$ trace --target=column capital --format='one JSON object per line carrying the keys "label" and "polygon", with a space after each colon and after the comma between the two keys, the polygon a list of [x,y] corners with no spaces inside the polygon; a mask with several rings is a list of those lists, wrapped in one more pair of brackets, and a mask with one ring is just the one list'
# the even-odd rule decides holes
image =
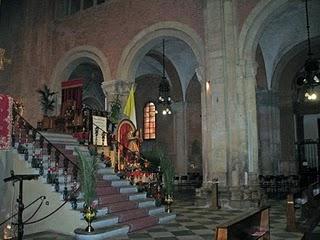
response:
{"label": "column capital", "polygon": [[117,95],[118,97],[119,95],[122,106],[125,102],[126,98],[127,97],[129,93],[130,87],[132,83],[128,81],[122,80],[113,80],[109,81],[106,81],[101,84],[102,89],[105,95],[105,102],[106,110],[110,110],[110,105],[111,103],[115,98]]}
{"label": "column capital", "polygon": [[101,84],[101,86],[105,95],[107,96],[109,95],[113,95],[117,94],[121,96],[126,95],[128,94],[131,84],[131,82],[123,80],[112,80],[110,81],[106,81]]}

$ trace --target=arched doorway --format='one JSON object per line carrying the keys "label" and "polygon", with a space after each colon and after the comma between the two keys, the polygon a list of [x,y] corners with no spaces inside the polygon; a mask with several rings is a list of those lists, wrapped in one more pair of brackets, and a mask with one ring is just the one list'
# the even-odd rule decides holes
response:
{"label": "arched doorway", "polygon": [[[254,60],[246,61],[251,63],[251,67],[246,63],[246,72],[253,71],[256,82],[256,92],[257,114],[259,133],[259,173],[265,175],[276,175],[281,174],[288,175],[297,173],[299,169],[299,164],[296,158],[296,152],[295,143],[297,139],[296,104],[297,97],[296,78],[300,70],[303,68],[307,53],[306,30],[305,13],[304,2],[295,1],[293,2],[286,1],[271,2],[262,8],[256,7],[260,11],[256,18],[255,23],[251,23],[251,26],[248,31],[255,31],[249,41],[252,46],[246,46],[247,52],[243,52],[246,57],[254,54]],[[316,38],[320,33],[317,24],[320,20],[317,13],[320,9],[320,4],[316,1],[310,1],[310,17],[311,29],[314,45],[317,41]],[[255,25],[260,22],[260,26]],[[255,71],[253,65],[257,67]]]}
{"label": "arched doorway", "polygon": [[91,61],[89,62],[84,62],[78,65],[72,72],[68,79],[70,80],[75,79],[83,79],[83,88],[82,103],[91,109],[103,111],[105,107],[105,97],[103,92],[101,86],[103,79],[102,73],[98,65]]}
{"label": "arched doorway", "polygon": [[[181,175],[185,175],[192,170],[202,174],[201,164],[197,164],[197,169],[190,167],[191,149],[192,142],[201,151],[201,144],[202,140],[201,131],[201,106],[201,86],[194,71],[198,65],[194,55],[190,47],[183,41],[174,37],[158,37],[147,43],[148,48],[146,52],[145,46],[140,49],[146,53],[138,60],[134,63],[136,67],[135,75],[136,93],[136,102],[137,120],[138,128],[144,129],[144,116],[145,108],[148,103],[154,103],[157,107],[158,99],[158,88],[162,75],[163,67],[162,63],[165,62],[165,73],[170,85],[171,97],[173,101],[172,108],[173,115],[162,115],[160,111],[156,116],[156,137],[153,139],[144,139],[142,146],[143,150],[149,150],[158,147],[164,149],[168,156],[174,162],[177,174]],[[165,39],[165,60],[162,56],[162,40]],[[201,154],[197,154],[200,159],[196,160],[201,162]],[[197,108],[191,104],[198,103]],[[197,118],[197,121],[193,118],[191,116]],[[196,131],[197,137],[194,136]]]}

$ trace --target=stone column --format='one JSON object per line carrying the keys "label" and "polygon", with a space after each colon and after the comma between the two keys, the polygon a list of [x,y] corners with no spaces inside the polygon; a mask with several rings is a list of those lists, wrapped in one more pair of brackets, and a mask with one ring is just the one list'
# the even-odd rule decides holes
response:
{"label": "stone column", "polygon": [[121,103],[121,106],[124,107],[124,105],[126,102],[127,96],[128,96],[131,84],[130,82],[122,80],[114,80],[110,81],[107,81],[103,82],[101,86],[105,95],[105,107],[107,111],[110,111],[110,105],[111,103],[117,95],[119,95]]}
{"label": "stone column", "polygon": [[209,127],[210,125],[209,120],[210,122],[209,113],[209,105],[208,103],[210,99],[211,87],[211,86],[210,82],[206,80],[205,73],[205,69],[202,65],[196,69],[196,71],[197,77],[201,85],[201,114],[202,142],[202,165],[203,181],[205,184],[208,180],[208,161],[210,153],[209,149],[210,149],[211,136]]}
{"label": "stone column", "polygon": [[279,173],[286,175],[296,174],[298,169],[298,163],[295,158],[295,147],[294,143],[295,141],[295,134],[294,115],[292,99],[292,92],[286,92],[284,93],[280,93],[280,125],[281,133],[280,131],[281,147],[281,156],[280,160]]}
{"label": "stone column", "polygon": [[226,186],[227,182],[226,176],[227,170],[227,141],[225,115],[225,88],[223,62],[223,38],[221,30],[222,26],[222,22],[221,1],[217,0],[207,0],[205,4],[204,13],[205,39],[205,58],[206,62],[205,69],[205,81],[209,83],[210,89],[206,90],[204,86],[202,91],[206,91],[206,95],[202,97],[208,105],[203,109],[206,113],[206,122],[203,126],[203,130],[208,132],[203,135],[203,143],[206,143],[206,151],[203,152],[204,172],[204,179],[203,186],[206,187],[214,178],[218,178],[220,182],[220,186]]}
{"label": "stone column", "polygon": [[258,167],[257,120],[256,121],[255,72],[255,68],[250,70],[250,72],[243,72],[242,64],[247,64],[239,62],[238,55],[236,14],[234,14],[235,4],[233,0],[206,0],[204,9],[206,64],[205,69],[206,75],[206,81],[210,82],[210,90],[207,95],[208,99],[207,120],[207,125],[210,134],[205,136],[208,141],[207,155],[204,157],[207,164],[207,175],[206,180],[208,184],[214,178],[218,178],[220,189],[229,193],[225,197],[226,202],[234,206],[248,206],[244,203],[251,201],[256,193],[250,186],[256,184]]}
{"label": "stone column", "polygon": [[176,149],[176,161],[175,165],[176,173],[180,175],[185,175],[187,174],[188,164],[188,155],[186,127],[186,103],[184,102],[177,102],[173,104],[172,104],[174,128],[174,136],[177,148]]}
{"label": "stone column", "polygon": [[274,92],[266,90],[257,92],[257,106],[258,116],[259,138],[259,169],[260,174],[265,175],[275,175],[279,174],[279,166],[281,154],[280,127],[280,120],[279,99],[278,94]]}

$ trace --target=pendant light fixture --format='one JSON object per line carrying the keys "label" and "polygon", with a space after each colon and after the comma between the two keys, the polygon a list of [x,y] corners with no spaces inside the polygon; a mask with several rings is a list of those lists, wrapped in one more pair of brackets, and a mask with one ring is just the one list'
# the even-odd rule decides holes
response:
{"label": "pendant light fixture", "polygon": [[171,107],[172,101],[170,94],[170,85],[166,77],[165,70],[165,41],[163,38],[162,45],[163,50],[162,57],[162,65],[163,67],[162,72],[162,76],[161,81],[158,88],[159,90],[158,104],[158,108],[157,111],[161,113],[163,115],[171,115],[172,113]]}
{"label": "pendant light fixture", "polygon": [[314,88],[320,85],[320,80],[319,65],[318,60],[313,58],[312,56],[313,54],[311,48],[310,31],[310,27],[308,7],[308,0],[305,0],[305,4],[306,24],[307,36],[308,52],[308,56],[306,62],[305,60],[304,69],[304,74],[303,78],[298,79],[298,80],[297,84],[305,89],[305,93],[304,95],[307,100],[309,100],[313,101],[317,99],[317,94]]}

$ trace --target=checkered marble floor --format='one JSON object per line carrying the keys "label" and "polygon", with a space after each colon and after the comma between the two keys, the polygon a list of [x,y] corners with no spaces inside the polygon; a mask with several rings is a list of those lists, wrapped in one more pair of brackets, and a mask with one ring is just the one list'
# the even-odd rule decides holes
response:
{"label": "checkered marble floor", "polygon": [[[178,215],[175,221],[170,223],[153,227],[145,230],[130,234],[127,237],[117,238],[117,240],[139,239],[140,240],[172,240],[176,239],[187,240],[213,240],[215,235],[215,230],[217,225],[234,218],[244,213],[247,209],[239,210],[228,210],[222,209],[216,210],[205,208],[197,207],[193,205],[193,199],[184,195],[177,199],[172,207],[173,211]],[[285,231],[286,224],[285,209],[284,201],[271,201],[271,214],[270,218],[271,222],[271,240],[300,240],[303,235],[300,233],[289,233]]]}
{"label": "checkered marble floor", "polygon": [[[224,209],[216,210],[194,206],[193,195],[188,192],[177,194],[176,199],[172,207],[173,211],[177,214],[176,220],[167,224],[160,225],[130,234],[128,236],[119,238],[112,238],[116,240],[126,240],[130,239],[143,240],[172,240],[176,239],[187,240],[213,240],[215,235],[215,229],[217,225],[234,218],[244,213],[247,209],[237,210],[226,210]],[[271,227],[271,240],[300,240],[303,235],[300,233],[290,233],[285,231],[286,225],[285,201],[270,201],[271,209],[270,223]],[[49,239],[70,240],[74,238],[59,235],[58,239],[56,234],[46,234],[29,239]],[[320,239],[320,226],[316,230],[316,234],[314,239]]]}

